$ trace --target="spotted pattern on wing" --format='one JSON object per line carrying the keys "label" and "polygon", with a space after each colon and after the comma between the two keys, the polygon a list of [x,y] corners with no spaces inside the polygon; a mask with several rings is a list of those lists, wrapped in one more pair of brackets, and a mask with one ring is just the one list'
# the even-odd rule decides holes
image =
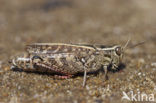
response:
{"label": "spotted pattern on wing", "polygon": [[48,43],[44,44],[46,43],[42,44],[39,43],[35,44],[29,45],[27,47],[28,54],[29,53],[32,55],[37,55],[41,57],[44,61],[45,62],[38,63],[37,67],[43,66],[41,67],[47,66],[44,68],[51,68],[48,70],[56,71],[56,72],[60,71],[64,74],[74,74],[79,72],[83,72],[84,70],[85,64],[90,58],[90,57],[95,55],[96,50],[94,48],[86,46],[82,46],[70,44],[50,44]]}

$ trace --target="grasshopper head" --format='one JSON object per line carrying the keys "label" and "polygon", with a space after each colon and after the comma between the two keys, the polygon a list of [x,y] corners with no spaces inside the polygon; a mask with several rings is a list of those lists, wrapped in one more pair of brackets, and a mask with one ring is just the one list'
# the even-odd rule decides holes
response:
{"label": "grasshopper head", "polygon": [[111,54],[112,62],[112,69],[116,69],[118,67],[122,60],[124,51],[122,47],[120,46],[114,46]]}
{"label": "grasshopper head", "polygon": [[112,58],[112,69],[116,69],[119,65],[120,64],[123,57],[124,52],[126,49],[126,48],[128,45],[130,41],[130,39],[128,39],[128,40],[124,46],[122,47],[118,45],[113,47]]}

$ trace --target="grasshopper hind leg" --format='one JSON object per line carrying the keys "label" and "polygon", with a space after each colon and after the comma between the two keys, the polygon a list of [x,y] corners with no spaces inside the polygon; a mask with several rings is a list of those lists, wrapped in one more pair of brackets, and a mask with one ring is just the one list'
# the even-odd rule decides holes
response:
{"label": "grasshopper hind leg", "polygon": [[54,78],[59,79],[68,79],[72,77],[72,75],[55,75]]}

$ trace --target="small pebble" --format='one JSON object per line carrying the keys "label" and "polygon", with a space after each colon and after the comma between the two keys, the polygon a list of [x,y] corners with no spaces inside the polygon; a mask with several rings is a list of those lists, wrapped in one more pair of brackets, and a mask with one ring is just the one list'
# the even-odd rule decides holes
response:
{"label": "small pebble", "polygon": [[156,85],[154,88],[155,92],[156,90]]}
{"label": "small pebble", "polygon": [[0,61],[0,69],[2,66],[2,61]]}
{"label": "small pebble", "polygon": [[151,69],[154,71],[156,71],[156,68]]}
{"label": "small pebble", "polygon": [[142,58],[141,57],[138,61],[138,62],[143,64],[144,62],[145,64],[145,60]]}
{"label": "small pebble", "polygon": [[152,62],[154,63],[151,63],[151,66],[156,67],[156,62]]}
{"label": "small pebble", "polygon": [[145,60],[142,58],[141,57],[138,61],[137,66],[139,69],[142,65],[143,64],[145,63]]}
{"label": "small pebble", "polygon": [[139,72],[138,75],[139,77],[141,74],[141,72]]}

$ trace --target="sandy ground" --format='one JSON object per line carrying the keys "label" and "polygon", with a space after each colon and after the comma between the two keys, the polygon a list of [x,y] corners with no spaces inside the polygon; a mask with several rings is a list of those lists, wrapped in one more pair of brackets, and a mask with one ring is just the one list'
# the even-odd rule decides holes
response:
{"label": "sandy ground", "polygon": [[[0,71],[0,103],[39,103],[86,103],[84,102],[93,103],[130,103],[133,102],[125,99],[121,100],[124,91],[130,97],[132,92],[138,96],[144,93],[148,95],[153,94],[156,102],[156,30],[156,1],[152,0],[101,0],[43,0],[1,0],[0,3]],[[117,44],[124,45],[131,36],[131,41],[129,47],[145,40],[145,44],[126,50],[123,62],[125,66],[123,69],[115,73],[111,72],[108,72],[109,80],[105,81],[104,79],[104,75],[88,75],[87,84],[84,89],[82,86],[83,77],[79,76],[78,77],[65,80],[57,80],[48,75],[20,72],[15,72],[10,70],[10,65],[7,64],[8,59],[12,56],[24,52],[25,45],[36,42],[82,43],[99,44],[106,44],[104,45]]]}

